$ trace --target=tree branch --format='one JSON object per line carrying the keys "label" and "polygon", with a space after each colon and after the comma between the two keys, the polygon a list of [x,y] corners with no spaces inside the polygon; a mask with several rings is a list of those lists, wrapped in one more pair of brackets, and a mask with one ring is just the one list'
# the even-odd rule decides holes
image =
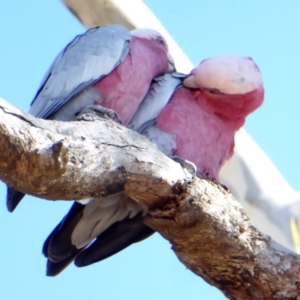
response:
{"label": "tree branch", "polygon": [[158,232],[171,242],[172,248],[181,262],[191,270],[212,285],[218,287],[229,299],[300,299],[300,263],[299,256],[271,240],[271,238],[259,232],[251,225],[240,204],[232,195],[220,186],[213,183],[195,178],[179,196],[176,208],[167,206],[150,210],[151,217],[146,218],[145,223]]}
{"label": "tree branch", "polygon": [[[109,119],[95,120],[91,117],[91,121],[63,122],[38,119],[13,107],[2,99],[0,99],[0,179],[11,186],[23,192],[47,199],[56,199],[75,200],[100,195],[106,195],[116,193],[125,190],[132,198],[136,194],[149,194],[148,199],[143,201],[151,203],[163,195],[167,195],[177,184],[185,184],[191,177],[179,164],[168,158],[143,136]],[[154,185],[158,188],[155,193],[150,194],[148,189],[150,185]]]}
{"label": "tree branch", "polygon": [[0,179],[21,191],[49,199],[81,199],[97,195],[106,195],[122,191],[151,210],[144,222],[161,234],[170,241],[177,256],[190,270],[202,277],[209,283],[219,288],[231,299],[300,299],[300,261],[298,256],[284,248],[256,230],[249,222],[240,205],[227,190],[213,182],[197,178],[192,178],[191,174],[177,163],[168,158],[144,137],[108,119],[94,120],[91,116],[90,121],[62,122],[38,119],[13,107],[0,98]]}

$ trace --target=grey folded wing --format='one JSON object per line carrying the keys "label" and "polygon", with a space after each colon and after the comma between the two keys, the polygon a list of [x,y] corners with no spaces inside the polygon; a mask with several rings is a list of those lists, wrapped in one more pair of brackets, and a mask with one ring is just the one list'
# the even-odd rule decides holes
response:
{"label": "grey folded wing", "polygon": [[46,73],[35,97],[31,104],[30,113],[35,116],[41,118],[48,119],[75,96],[89,86],[114,70],[126,57],[129,51],[129,43],[131,39],[131,33],[125,28],[118,25],[110,25],[106,26],[93,28],[81,35],[79,35],[60,52]]}

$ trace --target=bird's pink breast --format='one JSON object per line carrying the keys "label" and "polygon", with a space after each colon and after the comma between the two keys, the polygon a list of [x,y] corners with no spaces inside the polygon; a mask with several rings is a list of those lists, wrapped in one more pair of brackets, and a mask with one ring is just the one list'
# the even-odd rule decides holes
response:
{"label": "bird's pink breast", "polygon": [[149,89],[149,86],[153,78],[166,72],[168,68],[168,60],[165,49],[156,42],[150,40],[134,37],[133,37],[130,43],[130,52],[122,63],[113,71],[98,82],[93,87],[100,93],[100,99],[95,103],[107,108],[114,110],[118,115],[123,125],[128,125],[133,115]]}
{"label": "bird's pink breast", "polygon": [[195,163],[199,172],[204,175],[217,179],[220,169],[224,162],[232,156],[234,144],[234,130],[215,115],[208,112],[202,108],[193,96],[193,92],[185,88],[180,88],[174,94],[170,102],[162,112],[158,118],[157,123],[159,128],[165,132],[176,136],[177,149],[174,151],[174,155],[182,157]]}

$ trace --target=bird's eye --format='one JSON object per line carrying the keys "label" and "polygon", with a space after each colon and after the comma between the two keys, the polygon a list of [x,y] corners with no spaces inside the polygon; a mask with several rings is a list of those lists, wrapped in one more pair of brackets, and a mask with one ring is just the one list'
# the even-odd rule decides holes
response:
{"label": "bird's eye", "polygon": [[219,89],[213,88],[206,88],[207,91],[212,94],[222,94],[222,93]]}
{"label": "bird's eye", "polygon": [[166,42],[161,36],[157,36],[159,37],[156,37],[156,41],[159,45],[163,46],[167,51],[168,49],[168,47]]}

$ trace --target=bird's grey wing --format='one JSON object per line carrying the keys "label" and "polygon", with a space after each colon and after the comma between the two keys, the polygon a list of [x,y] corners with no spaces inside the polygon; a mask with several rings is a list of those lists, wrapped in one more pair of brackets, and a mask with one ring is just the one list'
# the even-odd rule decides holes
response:
{"label": "bird's grey wing", "polygon": [[41,118],[49,118],[75,96],[80,93],[83,89],[97,81],[115,69],[126,57],[129,51],[129,43],[131,39],[131,33],[125,28],[118,25],[110,25],[106,26],[93,28],[81,35],[79,35],[61,51],[52,64],[43,79],[39,89],[34,99],[31,104],[30,113],[35,116]]}
{"label": "bird's grey wing", "polygon": [[182,85],[182,81],[186,76],[177,72],[172,74],[166,74],[162,76],[155,78],[146,96],[143,100],[132,119],[129,125],[131,128],[141,133],[149,126],[151,126],[156,118],[167,104],[175,90]]}

